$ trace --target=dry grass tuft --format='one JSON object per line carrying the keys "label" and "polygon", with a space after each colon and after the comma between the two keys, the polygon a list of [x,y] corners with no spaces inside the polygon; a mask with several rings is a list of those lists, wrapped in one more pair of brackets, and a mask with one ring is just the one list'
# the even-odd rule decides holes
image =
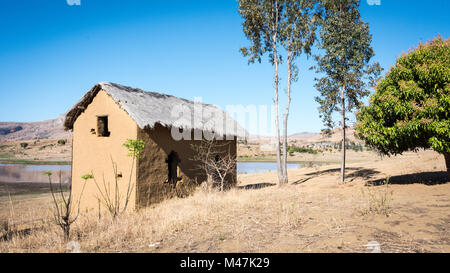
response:
{"label": "dry grass tuft", "polygon": [[366,189],[361,189],[361,192],[364,198],[366,198],[366,202],[365,206],[360,211],[361,215],[366,215],[371,213],[375,213],[384,215],[388,218],[392,213],[393,190],[390,189],[389,178],[387,178],[383,183],[383,184],[380,188],[376,188],[369,184]]}
{"label": "dry grass tuft", "polygon": [[[151,251],[148,245],[153,243],[174,240],[179,236],[187,236],[193,233],[200,232],[213,237],[220,241],[247,236],[249,226],[254,227],[254,232],[265,232],[266,228],[291,229],[298,229],[301,225],[303,207],[299,201],[300,193],[296,187],[275,188],[278,193],[271,198],[266,197],[270,193],[266,190],[249,191],[233,189],[223,193],[198,190],[193,196],[183,199],[178,198],[167,200],[160,204],[134,213],[126,213],[114,219],[106,214],[99,220],[97,214],[84,214],[73,224],[71,239],[80,242],[82,252],[118,252]],[[48,221],[43,223],[36,223],[27,234],[16,234],[9,239],[0,243],[0,252],[66,252],[66,247],[61,232],[52,222]],[[185,243],[189,245],[189,238]]]}

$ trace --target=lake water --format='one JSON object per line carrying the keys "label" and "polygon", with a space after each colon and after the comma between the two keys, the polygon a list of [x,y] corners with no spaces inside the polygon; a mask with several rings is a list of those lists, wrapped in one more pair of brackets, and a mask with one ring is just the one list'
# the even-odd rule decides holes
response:
{"label": "lake water", "polygon": [[48,177],[43,173],[48,171],[52,172],[52,181],[57,182],[59,181],[59,171],[61,171],[61,178],[62,182],[66,182],[70,181],[71,173],[71,165],[38,165],[16,164],[0,164],[0,182],[48,182]]}
{"label": "lake water", "polygon": [[[259,173],[271,171],[276,171],[277,169],[277,163],[275,162],[238,162],[237,165],[237,174],[241,174],[248,173],[246,174]],[[287,163],[287,168],[290,169],[296,169],[300,167],[302,165],[299,163]]]}
{"label": "lake water", "polygon": [[[48,182],[48,177],[42,173],[49,171],[52,172],[52,181],[57,182],[59,181],[59,176],[58,172],[61,171],[62,182],[66,182],[70,181],[71,173],[71,165],[37,165],[15,164],[0,164],[0,182],[44,182],[44,183]],[[246,173],[248,174],[265,172],[277,170],[276,162],[237,162],[237,173],[242,174]],[[300,167],[301,163],[288,163],[287,165],[288,169],[295,169]]]}

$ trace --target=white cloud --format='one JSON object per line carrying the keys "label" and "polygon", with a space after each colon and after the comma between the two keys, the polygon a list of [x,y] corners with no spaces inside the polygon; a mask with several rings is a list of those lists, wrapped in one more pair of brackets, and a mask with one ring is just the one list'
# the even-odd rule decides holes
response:
{"label": "white cloud", "polygon": [[66,0],[67,4],[71,6],[75,5],[80,6],[81,4],[81,0]]}
{"label": "white cloud", "polygon": [[381,0],[367,0],[368,5],[372,5],[370,6],[375,5],[379,5],[377,6],[381,5]]}

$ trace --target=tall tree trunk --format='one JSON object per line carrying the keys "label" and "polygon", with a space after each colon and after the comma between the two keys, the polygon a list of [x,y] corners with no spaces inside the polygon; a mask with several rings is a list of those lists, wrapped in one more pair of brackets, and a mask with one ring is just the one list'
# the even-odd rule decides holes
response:
{"label": "tall tree trunk", "polygon": [[444,154],[446,165],[448,177],[450,180],[450,152],[448,152],[444,153]]}
{"label": "tall tree trunk", "polygon": [[281,157],[280,152],[280,141],[279,118],[278,95],[279,80],[278,73],[278,65],[279,63],[277,53],[277,43],[278,21],[278,1],[275,1],[275,20],[273,28],[273,58],[275,69],[274,81],[275,95],[274,99],[275,115],[276,139],[276,145],[277,165],[277,169],[279,185],[283,184],[283,174],[282,176],[283,171],[280,158]]}
{"label": "tall tree trunk", "polygon": [[[342,135],[341,156],[341,167],[340,184],[343,184],[345,180],[345,170],[346,148],[346,132],[345,105],[345,88],[346,84],[344,79],[341,91],[341,101],[342,123]],[[339,17],[342,18],[343,1],[339,1]],[[342,66],[345,67],[343,58],[342,61]],[[340,34],[342,34],[342,26],[341,29]]]}
{"label": "tall tree trunk", "polygon": [[346,129],[345,108],[345,85],[343,85],[341,92],[341,104],[342,110],[341,108],[342,114],[342,135],[341,156],[341,172],[340,183],[343,184],[345,179],[345,170],[346,150]]}
{"label": "tall tree trunk", "polygon": [[287,164],[287,127],[289,111],[291,98],[290,95],[291,86],[292,72],[291,67],[292,57],[292,53],[288,53],[288,58],[287,62],[288,72],[287,93],[286,111],[285,111],[283,123],[283,129],[284,133],[283,142],[283,163],[282,161],[283,167],[283,183],[286,184],[288,183]]}
{"label": "tall tree trunk", "polygon": [[[278,60],[276,60],[275,63],[275,96],[274,101],[275,111],[276,143],[276,150],[277,164],[277,168],[279,184],[281,185],[283,182],[283,174],[282,176],[283,171],[280,158],[281,157],[280,152],[280,138],[279,121],[279,117],[278,96]],[[274,53],[274,58],[277,58],[276,51]]]}

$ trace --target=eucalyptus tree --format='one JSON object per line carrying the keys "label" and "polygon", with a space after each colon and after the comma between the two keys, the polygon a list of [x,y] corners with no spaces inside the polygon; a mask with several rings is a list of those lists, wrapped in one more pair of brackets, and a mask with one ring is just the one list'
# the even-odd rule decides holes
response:
{"label": "eucalyptus tree", "polygon": [[314,68],[324,76],[317,78],[315,86],[321,95],[315,98],[320,105],[319,109],[320,115],[326,127],[325,133],[329,133],[335,126],[332,116],[334,112],[341,112],[342,144],[341,151],[342,155],[340,183],[344,183],[345,175],[346,145],[346,112],[351,112],[361,108],[363,104],[361,100],[369,94],[369,88],[374,86],[382,70],[378,63],[369,63],[375,54],[371,46],[372,39],[368,24],[362,21],[359,9],[360,0],[322,0],[323,14],[320,21],[319,48],[322,54],[315,56],[317,64]]}
{"label": "eucalyptus tree", "polygon": [[282,57],[278,54],[278,46],[280,42],[281,34],[281,30],[280,19],[282,16],[284,5],[282,0],[238,0],[238,10],[244,20],[243,24],[243,31],[246,36],[251,42],[251,46],[239,49],[243,55],[248,58],[249,65],[257,61],[261,64],[261,57],[266,54],[269,54],[269,60],[274,66],[274,89],[275,93],[274,98],[276,137],[277,169],[279,184],[283,181],[282,173],[283,174],[280,157],[280,142],[279,119],[279,97],[278,93],[279,87],[279,65]]}
{"label": "eucalyptus tree", "polygon": [[[267,53],[269,54],[269,60],[274,66],[274,82],[275,94],[274,98],[277,160],[278,179],[280,184],[288,183],[287,170],[287,124],[291,99],[291,86],[292,82],[297,80],[298,76],[298,68],[295,63],[296,58],[303,53],[310,54],[315,38],[315,12],[318,5],[318,0],[239,0],[239,12],[244,19],[243,26],[244,33],[251,42],[251,46],[246,48],[240,48],[243,55],[249,58],[249,63],[261,62],[261,57]],[[283,157],[281,163],[279,117],[279,66],[282,59],[279,51],[282,46],[287,54],[287,73],[288,71],[286,94],[287,92],[286,109],[283,118],[283,132],[284,132],[282,149]]]}
{"label": "eucalyptus tree", "polygon": [[297,57],[298,57],[303,53],[307,55],[311,55],[311,47],[313,46],[316,36],[316,21],[318,13],[318,0],[289,0],[284,1],[285,7],[285,11],[282,15],[281,22],[281,44],[284,48],[287,54],[286,65],[287,63],[287,70],[286,107],[283,119],[283,142],[282,146],[283,156],[282,161],[283,183],[288,183],[287,166],[287,127],[291,98],[291,88],[292,82],[298,81],[298,67],[295,62]]}

